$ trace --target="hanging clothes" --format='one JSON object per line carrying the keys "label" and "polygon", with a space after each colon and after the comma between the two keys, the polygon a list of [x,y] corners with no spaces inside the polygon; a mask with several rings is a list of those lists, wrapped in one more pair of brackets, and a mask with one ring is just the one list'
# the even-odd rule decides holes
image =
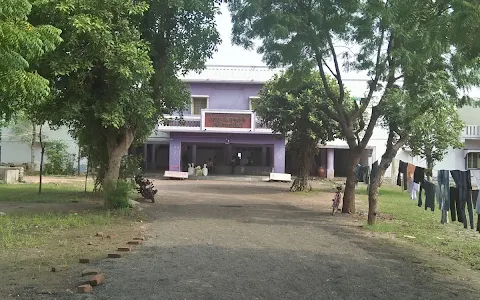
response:
{"label": "hanging clothes", "polygon": [[450,205],[451,221],[454,222],[458,220],[458,222],[463,223],[464,223],[464,221],[462,215],[462,205],[460,201],[459,194],[459,188],[455,187],[450,187]]}
{"label": "hanging clothes", "polygon": [[414,177],[414,182],[418,183],[422,183],[425,179],[425,169],[421,167],[416,167],[414,172],[413,179]]}
{"label": "hanging clothes", "polygon": [[449,175],[449,171],[447,170],[439,170],[438,173],[437,178],[438,182],[437,195],[437,200],[439,204],[439,206],[442,212],[441,221],[442,225],[443,224],[447,223],[448,210],[450,209],[450,200]]}
{"label": "hanging clothes", "polygon": [[[400,160],[399,163],[399,168],[397,178],[397,185],[401,187],[403,183],[403,190],[407,190],[407,169],[408,163],[404,162]],[[400,174],[402,174],[402,178],[401,176]]]}
{"label": "hanging clothes", "polygon": [[435,208],[435,198],[436,188],[435,184],[425,180],[420,184],[420,188],[418,200],[418,206],[421,207],[422,205],[422,190],[426,191],[425,192],[425,209],[426,211],[429,207],[433,212]]}
{"label": "hanging clothes", "polygon": [[412,164],[408,163],[407,168],[407,191],[410,195],[412,193],[413,183],[413,177],[416,166]]}
{"label": "hanging clothes", "polygon": [[[478,203],[477,205],[477,200],[479,196],[480,196],[479,191],[478,189],[474,190],[472,188],[472,203],[474,207],[474,208],[477,212]],[[478,212],[477,213],[478,215]]]}
{"label": "hanging clothes", "polygon": [[408,163],[407,168],[407,176],[408,178],[412,178],[413,179],[414,174],[416,167],[416,166],[410,163]]}
{"label": "hanging clothes", "polygon": [[417,200],[417,192],[419,191],[420,187],[420,185],[418,183],[412,182],[411,189],[410,193],[412,201],[413,200]]}
{"label": "hanging clothes", "polygon": [[465,213],[465,207],[467,207],[469,215],[470,225],[472,229],[474,228],[473,213],[471,194],[471,185],[470,172],[466,171],[452,170],[450,172],[455,182],[456,187],[458,187],[459,191],[459,200],[461,205],[461,209],[462,219],[464,224],[464,228],[468,227],[466,218]]}
{"label": "hanging clothes", "polygon": [[368,185],[370,182],[370,168],[369,166],[365,166],[364,168],[363,166],[363,182]]}
{"label": "hanging clothes", "polygon": [[466,203],[469,216],[469,220],[470,228],[473,229],[474,229],[474,216],[473,209],[472,196],[472,192],[471,171],[469,170],[466,171],[467,189],[467,199],[466,197],[467,202]]}
{"label": "hanging clothes", "polygon": [[[472,170],[471,173],[475,179],[477,187],[477,189],[480,189],[480,170]],[[477,197],[473,198],[473,202],[474,200],[476,203],[475,207],[476,211],[476,213],[480,215],[480,194],[477,193]]]}

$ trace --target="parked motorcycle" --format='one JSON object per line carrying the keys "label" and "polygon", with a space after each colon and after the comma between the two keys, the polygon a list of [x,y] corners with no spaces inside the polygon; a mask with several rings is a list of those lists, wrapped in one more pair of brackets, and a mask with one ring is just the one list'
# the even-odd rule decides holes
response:
{"label": "parked motorcycle", "polygon": [[151,200],[153,204],[155,201],[155,196],[157,192],[157,189],[155,189],[153,183],[149,180],[143,177],[143,175],[139,174],[135,176],[135,183],[139,186],[135,189],[142,195],[142,197],[148,200]]}

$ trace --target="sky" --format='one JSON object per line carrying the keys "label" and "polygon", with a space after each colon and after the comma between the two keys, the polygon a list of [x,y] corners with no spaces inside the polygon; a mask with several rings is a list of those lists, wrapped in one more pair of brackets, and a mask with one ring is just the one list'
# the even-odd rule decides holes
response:
{"label": "sky", "polygon": [[[262,55],[258,54],[255,50],[246,50],[239,46],[232,45],[231,40],[231,34],[232,26],[230,16],[227,5],[221,5],[220,13],[216,18],[217,30],[219,31],[222,42],[218,47],[218,52],[215,53],[212,58],[207,61],[207,65],[214,65],[257,66],[265,66],[265,64],[262,60]],[[366,74],[362,74],[351,72],[347,73],[343,72],[343,77],[344,83],[351,92],[356,96],[360,96],[366,93],[367,88],[365,80],[368,78]],[[480,88],[475,88],[467,92],[470,96],[478,98],[480,95]]]}
{"label": "sky", "polygon": [[246,50],[239,46],[235,46],[231,44],[231,34],[232,26],[230,16],[227,5],[221,5],[221,14],[216,17],[217,30],[218,30],[223,43],[218,48],[218,52],[214,54],[212,58],[207,63],[207,65],[229,65],[252,66],[266,66],[262,61],[262,56],[254,50],[252,51]]}

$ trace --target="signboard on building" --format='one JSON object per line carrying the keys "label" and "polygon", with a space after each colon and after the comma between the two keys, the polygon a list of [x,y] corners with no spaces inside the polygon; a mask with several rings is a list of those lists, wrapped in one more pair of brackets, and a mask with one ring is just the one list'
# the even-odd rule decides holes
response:
{"label": "signboard on building", "polygon": [[235,113],[205,112],[203,118],[204,116],[204,127],[208,128],[245,129],[249,129],[248,130],[252,129],[252,113]]}

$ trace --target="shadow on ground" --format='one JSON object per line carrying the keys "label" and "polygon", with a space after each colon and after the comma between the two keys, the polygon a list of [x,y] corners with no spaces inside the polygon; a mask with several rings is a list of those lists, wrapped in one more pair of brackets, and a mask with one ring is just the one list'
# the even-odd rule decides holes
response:
{"label": "shadow on ground", "polygon": [[333,216],[288,205],[261,204],[255,205],[231,204],[227,205],[192,204],[188,205],[159,205],[155,234],[147,244],[125,259],[103,261],[99,265],[107,274],[107,284],[94,290],[95,299],[413,299],[478,299],[478,292],[469,283],[455,280],[450,276],[432,272],[411,250],[380,240],[366,238],[351,227],[339,225],[344,216]]}
{"label": "shadow on ground", "polygon": [[[214,245],[191,245],[179,247],[146,247],[126,259],[101,262],[100,267],[108,271],[106,285],[100,287],[95,290],[95,299],[268,299],[454,299],[460,296],[464,299],[478,299],[473,290],[461,283],[431,277],[427,272],[421,272],[411,268],[410,264],[391,256],[378,257],[374,260],[361,257],[348,257],[332,253],[322,254],[305,251],[293,251],[277,249],[231,249]],[[368,254],[376,256],[376,251]]]}

